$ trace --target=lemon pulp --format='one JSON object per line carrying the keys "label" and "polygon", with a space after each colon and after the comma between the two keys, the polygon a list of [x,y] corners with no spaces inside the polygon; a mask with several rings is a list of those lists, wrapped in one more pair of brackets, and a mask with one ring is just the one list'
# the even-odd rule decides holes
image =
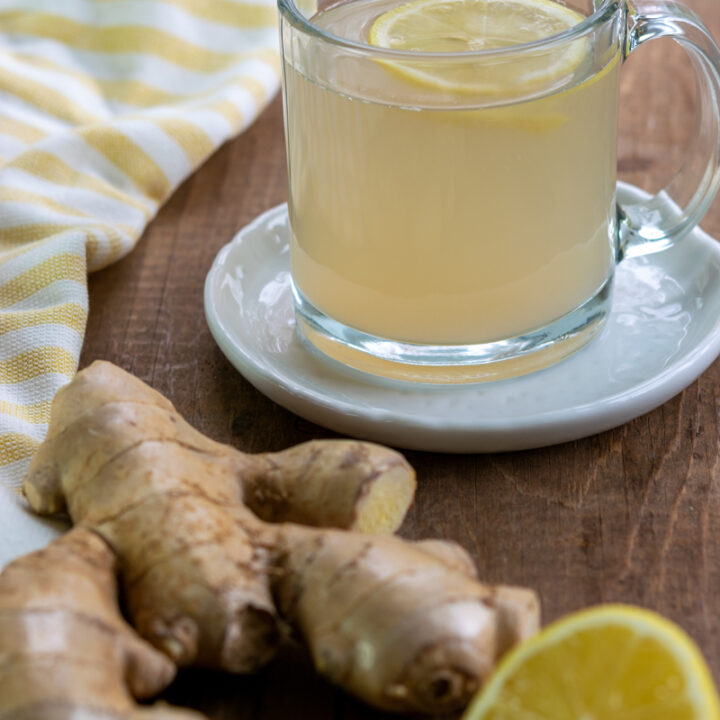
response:
{"label": "lemon pulp", "polygon": [[[379,15],[369,28],[368,42],[375,47],[421,53],[452,53],[499,49],[543,40],[568,30],[584,19],[582,15],[552,0],[414,0],[395,7]],[[404,74],[407,78],[443,89],[484,94],[508,91],[532,90],[533,86],[550,86],[566,83],[587,54],[588,44],[584,37],[493,61],[427,58],[385,61],[387,65]]]}
{"label": "lemon pulp", "polygon": [[689,637],[675,625],[652,612],[627,606],[610,605],[579,612],[555,623],[508,655],[486,687],[469,706],[462,720],[626,720],[719,720],[720,703],[708,669],[699,651]]}
{"label": "lemon pulp", "polygon": [[379,16],[370,29],[369,44],[388,48],[422,52],[457,52],[493,49],[537,41],[565,31],[582,20],[583,16],[572,10],[551,0],[415,0],[396,7]]}

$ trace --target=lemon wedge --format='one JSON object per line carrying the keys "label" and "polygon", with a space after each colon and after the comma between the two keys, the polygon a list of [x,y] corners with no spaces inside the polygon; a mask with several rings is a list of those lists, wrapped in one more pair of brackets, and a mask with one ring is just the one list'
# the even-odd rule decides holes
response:
{"label": "lemon wedge", "polygon": [[622,605],[607,605],[576,613],[555,623],[507,655],[489,682],[467,709],[461,720],[681,720],[719,720],[720,702],[709,671],[700,652],[689,637],[676,625],[649,611]]}
{"label": "lemon wedge", "polygon": [[[552,0],[414,0],[395,7],[376,18],[369,29],[368,43],[376,47],[420,53],[447,53],[492,50],[542,40],[567,30],[585,19],[582,15]],[[524,91],[531,92],[543,86],[543,90],[567,82],[587,54],[587,39],[580,39],[518,54],[511,54],[491,60],[426,57],[385,61],[409,79],[444,90],[498,95],[513,94]]]}

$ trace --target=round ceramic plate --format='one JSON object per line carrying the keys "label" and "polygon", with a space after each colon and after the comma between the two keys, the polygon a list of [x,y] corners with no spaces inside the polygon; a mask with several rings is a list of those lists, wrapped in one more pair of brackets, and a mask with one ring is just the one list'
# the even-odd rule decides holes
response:
{"label": "round ceramic plate", "polygon": [[[618,267],[612,312],[602,333],[581,351],[553,367],[520,378],[468,385],[429,385],[381,379],[340,365],[307,345],[296,333],[289,273],[289,229],[286,205],[271,209],[242,230],[219,253],[206,279],[205,312],[212,334],[231,363],[261,392],[296,414],[338,432],[404,448],[450,452],[486,452],[525,449],[573,440],[613,428],[662,404],[696,379],[720,353],[720,244],[698,229],[678,246],[667,251],[622,262]],[[619,185],[619,196],[626,201],[643,197],[639,190]]]}

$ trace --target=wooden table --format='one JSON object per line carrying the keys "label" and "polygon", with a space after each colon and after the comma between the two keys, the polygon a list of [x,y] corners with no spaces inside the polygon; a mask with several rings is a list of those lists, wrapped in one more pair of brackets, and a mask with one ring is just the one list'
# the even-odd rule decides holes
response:
{"label": "wooden table", "polygon": [[[486,580],[536,587],[542,597],[545,622],[595,603],[628,602],[652,608],[681,624],[699,643],[720,681],[720,360],[698,381],[660,408],[617,429],[584,440],[539,450],[506,454],[456,456],[415,452],[406,453],[420,476],[416,502],[401,532],[411,538],[434,536],[454,539],[470,550]],[[204,319],[202,300],[204,278],[219,248],[256,215],[287,198],[281,106],[276,100],[248,132],[222,149],[173,196],[130,257],[90,278],[91,310],[82,364],[104,357],[133,372],[170,397],[191,423],[212,437],[250,452],[270,451],[333,433],[299,418],[262,396],[234,370],[213,342]],[[693,126],[688,120],[694,92],[685,55],[669,40],[641,48],[627,63],[623,79],[619,171],[622,178],[649,189],[659,189],[681,161]],[[202,709],[212,718],[299,720],[377,719],[391,716],[369,709],[316,678],[298,649],[289,648],[271,667],[248,679],[186,671],[166,695],[170,700]],[[720,38],[719,0],[687,0],[703,17]],[[720,238],[720,202],[716,202],[703,224],[710,233]]]}

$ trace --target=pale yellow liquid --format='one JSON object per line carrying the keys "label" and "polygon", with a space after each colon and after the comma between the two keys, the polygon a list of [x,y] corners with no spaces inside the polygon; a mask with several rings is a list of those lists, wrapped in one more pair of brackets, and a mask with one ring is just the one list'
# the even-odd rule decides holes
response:
{"label": "pale yellow liquid", "polygon": [[[581,77],[548,97],[489,109],[463,107],[452,101],[444,107],[427,108],[412,99],[433,91],[378,63],[373,70],[374,95],[388,99],[381,102],[364,99],[368,70],[346,58],[339,71],[337,87],[326,87],[310,80],[289,62],[285,67],[292,237],[291,258],[293,278],[301,293],[323,313],[365,333],[401,341],[434,344],[460,344],[493,341],[531,331],[565,315],[594,294],[610,275],[613,261],[612,234],[615,190],[618,62],[617,55],[589,79]],[[317,22],[332,32],[349,20],[342,7],[325,13]],[[363,2],[367,26],[379,12],[373,2]]]}

